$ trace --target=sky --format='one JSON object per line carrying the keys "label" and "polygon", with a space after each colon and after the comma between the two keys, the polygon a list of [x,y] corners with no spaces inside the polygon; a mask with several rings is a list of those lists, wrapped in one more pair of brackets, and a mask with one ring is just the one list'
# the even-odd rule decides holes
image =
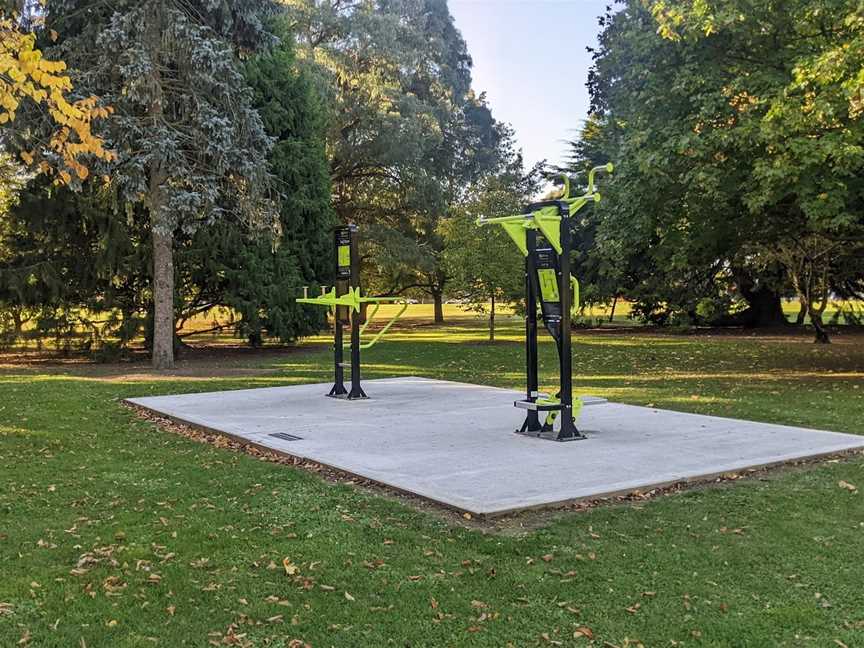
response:
{"label": "sky", "polygon": [[523,150],[526,168],[545,158],[552,164],[563,162],[567,150],[566,139],[573,139],[587,116],[589,101],[586,83],[592,57],[584,48],[595,45],[599,29],[597,18],[613,0],[449,0],[450,11],[467,44],[473,63],[473,87],[478,93],[485,90],[494,117],[513,126],[518,144]]}

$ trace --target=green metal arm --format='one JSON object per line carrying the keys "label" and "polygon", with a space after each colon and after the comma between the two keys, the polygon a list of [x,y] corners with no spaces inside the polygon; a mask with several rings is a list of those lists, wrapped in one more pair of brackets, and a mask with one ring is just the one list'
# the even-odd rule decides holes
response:
{"label": "green metal arm", "polygon": [[571,284],[573,291],[573,295],[571,307],[571,311],[578,311],[580,307],[580,285],[578,280],[572,274],[570,277]]}
{"label": "green metal arm", "polygon": [[348,292],[340,296],[336,296],[336,288],[334,287],[326,292],[326,287],[322,286],[322,294],[317,297],[308,297],[308,287],[304,287],[304,297],[295,299],[296,303],[301,303],[331,307],[340,306],[346,306],[353,309],[359,313],[363,303],[387,303],[400,301],[403,298],[395,296],[373,297],[362,297],[359,288],[349,288]]}
{"label": "green metal arm", "polygon": [[[360,345],[360,350],[365,350],[372,347],[384,336],[394,323],[400,319],[402,315],[408,307],[408,302],[404,300],[401,304],[402,307],[371,340]],[[381,302],[375,303],[371,314],[367,316],[366,321],[361,328],[360,335],[362,336],[370,322],[378,311],[383,300],[393,301],[388,298],[368,298],[371,299],[381,299]],[[343,345],[346,347],[350,346],[350,342]]]}
{"label": "green metal arm", "polygon": [[349,288],[349,291],[343,295],[337,297],[335,286],[326,292],[326,287],[322,286],[322,292],[320,296],[316,297],[308,297],[308,287],[304,287],[304,297],[294,300],[299,303],[318,305],[334,308],[337,306],[345,306],[359,312],[361,300],[358,289]]}

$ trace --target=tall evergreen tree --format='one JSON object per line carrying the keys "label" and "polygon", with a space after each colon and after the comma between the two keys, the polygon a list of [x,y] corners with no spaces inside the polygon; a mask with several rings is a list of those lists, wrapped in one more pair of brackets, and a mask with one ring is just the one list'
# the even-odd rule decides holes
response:
{"label": "tall evergreen tree", "polygon": [[77,88],[98,94],[116,110],[99,129],[111,143],[119,160],[106,170],[118,206],[130,216],[144,216],[152,239],[154,335],[152,357],[155,368],[172,367],[175,323],[174,296],[174,250],[177,233],[188,234],[223,218],[277,231],[279,218],[272,202],[267,157],[273,143],[253,105],[235,48],[255,46],[268,39],[260,17],[271,5],[264,1],[121,0],[108,4],[92,0],[56,0],[51,4],[46,24],[65,36],[56,48],[77,71]]}
{"label": "tall evergreen tree", "polygon": [[293,52],[292,37],[284,20],[278,20],[274,31],[281,41],[274,49],[255,56],[245,66],[246,79],[253,91],[253,105],[261,116],[267,133],[275,141],[269,160],[275,187],[281,195],[280,216],[281,236],[275,245],[269,236],[250,237],[243,228],[232,222],[224,222],[214,227],[199,230],[183,258],[190,266],[195,294],[211,295],[198,306],[204,308],[215,303],[230,307],[240,316],[239,332],[253,343],[260,343],[265,333],[285,342],[320,329],[325,320],[321,309],[298,306],[294,300],[304,285],[317,286],[332,281],[332,226],[336,223],[330,204],[330,182],[325,147],[326,112],[307,74],[298,69]]}
{"label": "tall evergreen tree", "polygon": [[[282,197],[280,214],[281,236],[276,243],[267,231],[256,234],[235,219],[223,218],[190,233],[175,232],[175,308],[178,330],[187,319],[219,306],[226,306],[239,316],[234,324],[238,332],[255,344],[266,335],[286,341],[316,331],[324,322],[320,309],[301,308],[293,300],[304,286],[330,282],[332,269],[328,167],[324,147],[326,115],[309,80],[297,69],[284,20],[273,23],[280,41],[275,48],[248,58],[243,71],[253,91],[252,101],[274,143],[269,161],[275,187]],[[101,188],[99,183],[86,183],[80,193],[55,189],[41,181],[31,183],[8,213],[0,237],[0,300],[12,314],[24,310],[41,321],[46,334],[59,334],[74,328],[96,330],[90,321],[108,318],[109,326],[98,326],[98,343],[117,336],[123,345],[143,332],[152,343],[152,319],[143,316],[152,311],[152,259],[148,218],[139,204],[130,219],[112,191]],[[78,344],[90,345],[90,339],[77,337]]]}

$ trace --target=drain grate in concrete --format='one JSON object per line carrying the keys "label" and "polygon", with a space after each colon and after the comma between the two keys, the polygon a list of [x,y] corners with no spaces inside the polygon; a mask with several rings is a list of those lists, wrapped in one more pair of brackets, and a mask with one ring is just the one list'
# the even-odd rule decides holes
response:
{"label": "drain grate in concrete", "polygon": [[302,440],[302,437],[297,436],[282,432],[277,433],[273,433],[268,435],[268,436],[279,439],[287,441],[291,441]]}

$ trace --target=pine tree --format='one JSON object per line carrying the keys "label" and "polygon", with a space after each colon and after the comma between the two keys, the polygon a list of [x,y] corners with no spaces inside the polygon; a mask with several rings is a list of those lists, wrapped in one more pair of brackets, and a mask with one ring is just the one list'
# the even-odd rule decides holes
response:
{"label": "pine tree", "polygon": [[279,21],[274,30],[280,40],[280,46],[252,58],[246,65],[246,78],[253,91],[253,104],[261,116],[268,134],[275,142],[270,158],[271,172],[281,196],[280,223],[282,235],[275,248],[270,237],[249,238],[235,223],[225,222],[216,227],[200,230],[193,240],[192,250],[182,258],[193,257],[198,271],[196,286],[216,284],[213,289],[219,303],[230,307],[240,315],[239,332],[254,344],[262,341],[264,334],[286,341],[318,331],[324,322],[322,310],[300,306],[294,301],[304,286],[316,287],[332,281],[332,241],[331,228],[335,221],[330,205],[330,182],[325,147],[326,113],[308,77],[297,68],[291,43],[292,38],[284,22]]}
{"label": "pine tree", "polygon": [[56,0],[50,7],[46,25],[65,35],[57,48],[67,62],[78,71],[76,89],[97,93],[116,111],[100,123],[99,133],[106,137],[118,155],[118,161],[104,169],[117,202],[129,216],[143,217],[151,234],[153,273],[153,367],[172,367],[175,324],[174,294],[175,290],[174,256],[175,238],[225,218],[278,232],[278,215],[272,200],[267,158],[272,144],[256,111],[237,56],[238,49],[269,41],[260,16],[271,7],[269,2],[233,0],[218,3],[188,0],[120,0],[108,4],[91,0]]}

